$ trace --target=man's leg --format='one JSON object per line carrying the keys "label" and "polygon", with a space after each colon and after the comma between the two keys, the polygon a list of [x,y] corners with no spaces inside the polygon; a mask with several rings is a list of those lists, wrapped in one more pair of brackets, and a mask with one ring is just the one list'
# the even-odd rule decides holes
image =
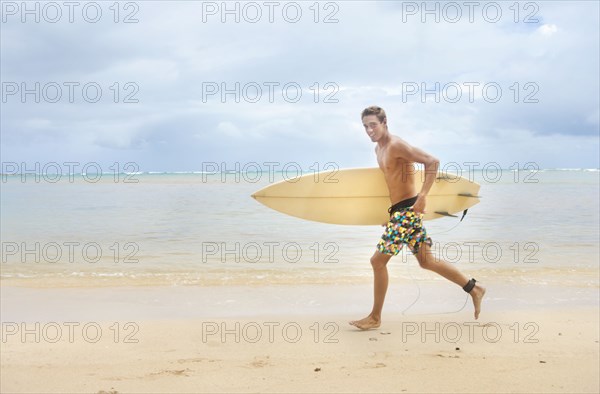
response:
{"label": "man's leg", "polygon": [[373,269],[374,277],[374,299],[373,308],[370,314],[366,317],[360,320],[350,322],[350,324],[364,330],[372,328],[379,328],[381,321],[381,314],[388,286],[388,277],[387,264],[392,256],[384,254],[376,250],[370,261]]}
{"label": "man's leg", "polygon": [[[416,257],[421,267],[433,271],[451,281],[457,284],[461,287],[465,286],[469,282],[469,278],[463,274],[454,266],[443,260],[436,258],[432,252],[430,247],[426,242],[422,242]],[[474,314],[476,320],[480,313],[481,302],[486,290],[485,288],[476,283],[474,288],[469,293],[472,298],[474,306]]]}

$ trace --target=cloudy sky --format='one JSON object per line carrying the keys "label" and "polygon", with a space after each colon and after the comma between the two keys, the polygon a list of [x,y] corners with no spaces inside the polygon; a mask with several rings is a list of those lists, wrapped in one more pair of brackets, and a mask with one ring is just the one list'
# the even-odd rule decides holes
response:
{"label": "cloudy sky", "polygon": [[82,2],[76,4],[2,1],[1,48],[2,107],[1,112],[1,162],[35,163],[98,162],[106,172],[111,163],[135,162],[141,171],[189,171],[202,169],[203,163],[224,162],[231,169],[235,163],[296,162],[306,166],[335,162],[341,167],[376,166],[372,145],[362,129],[360,111],[373,103],[387,109],[391,132],[437,156],[444,163],[495,162],[504,168],[533,162],[541,168],[599,168],[599,3],[595,1],[477,2],[470,6],[462,2],[424,2],[299,1],[295,2],[214,2],[184,1]]}

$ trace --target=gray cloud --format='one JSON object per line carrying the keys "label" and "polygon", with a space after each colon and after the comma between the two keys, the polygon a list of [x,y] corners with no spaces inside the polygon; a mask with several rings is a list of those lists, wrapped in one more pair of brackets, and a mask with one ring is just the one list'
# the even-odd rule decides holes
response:
{"label": "gray cloud", "polygon": [[[39,160],[137,160],[151,170],[193,170],[200,161],[298,160],[305,163],[335,161],[349,165],[373,165],[372,147],[362,131],[358,114],[366,105],[379,104],[388,109],[391,128],[412,143],[434,150],[439,157],[454,161],[457,152],[467,157],[483,158],[486,154],[504,162],[527,161],[533,150],[521,147],[539,147],[535,158],[549,167],[597,167],[598,125],[598,3],[538,2],[537,23],[513,23],[510,13],[497,24],[478,19],[473,23],[422,23],[417,18],[402,23],[402,6],[395,3],[338,2],[337,23],[322,23],[323,17],[335,9],[321,10],[316,24],[309,3],[302,3],[303,16],[298,23],[286,23],[276,11],[274,24],[263,18],[259,23],[221,23],[218,16],[211,16],[206,24],[202,22],[202,2],[140,2],[135,24],[114,23],[107,5],[100,23],[22,23],[15,17],[2,24],[2,81],[27,84],[78,81],[74,102],[32,103],[31,94],[24,105],[16,94],[2,104],[2,161]],[[407,83],[432,85],[470,82],[495,83],[502,87],[503,99],[489,104],[477,92],[473,103],[464,98],[457,103],[423,101],[417,96],[402,97]],[[235,102],[230,93],[223,104],[219,94],[202,97],[207,82],[233,89],[236,82],[253,98],[252,82],[263,88],[258,103]],[[96,103],[86,103],[79,88],[92,81],[102,87],[102,99]],[[291,82],[302,88],[302,99],[294,103],[285,100],[280,87]],[[537,85],[536,103],[523,103],[528,82]],[[579,153],[558,153],[570,140]],[[334,83],[329,91],[321,91],[315,104],[316,82],[322,90],[326,82]],[[277,83],[272,104],[266,84]],[[322,102],[335,88],[337,103]],[[519,83],[519,102],[514,103],[514,83]],[[124,103],[125,96],[133,94],[138,103]]]}

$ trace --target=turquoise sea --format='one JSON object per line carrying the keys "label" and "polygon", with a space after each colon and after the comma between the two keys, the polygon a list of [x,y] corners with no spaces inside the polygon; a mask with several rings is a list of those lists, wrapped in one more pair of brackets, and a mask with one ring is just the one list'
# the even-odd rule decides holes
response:
{"label": "turquoise sea", "polygon": [[[368,284],[372,279],[369,259],[382,232],[379,226],[339,226],[305,221],[270,210],[250,197],[251,193],[284,176],[280,173],[183,173],[102,174],[93,177],[86,174],[63,175],[60,179],[27,175],[1,176],[1,227],[2,249],[1,278],[4,283],[45,287],[183,285],[228,286],[295,284]],[[481,202],[470,210],[463,221],[447,218],[426,222],[436,253],[466,272],[477,272],[480,277],[493,277],[521,283],[567,283],[598,287],[600,217],[599,213],[600,173],[597,169],[563,170],[474,172],[474,180],[481,184]],[[433,274],[419,269],[416,260],[407,252],[390,260],[391,277],[439,280]]]}

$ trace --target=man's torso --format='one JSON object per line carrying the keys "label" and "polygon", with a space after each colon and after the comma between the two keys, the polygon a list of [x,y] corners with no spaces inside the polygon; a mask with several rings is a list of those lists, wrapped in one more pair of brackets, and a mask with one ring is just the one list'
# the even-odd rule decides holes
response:
{"label": "man's torso", "polygon": [[[415,170],[414,163],[399,157],[393,157],[390,151],[391,143],[384,148],[376,147],[376,155],[379,166],[383,172],[390,194],[391,203],[394,204],[417,195],[415,183]],[[405,143],[398,138],[394,136],[392,142],[399,141]]]}

